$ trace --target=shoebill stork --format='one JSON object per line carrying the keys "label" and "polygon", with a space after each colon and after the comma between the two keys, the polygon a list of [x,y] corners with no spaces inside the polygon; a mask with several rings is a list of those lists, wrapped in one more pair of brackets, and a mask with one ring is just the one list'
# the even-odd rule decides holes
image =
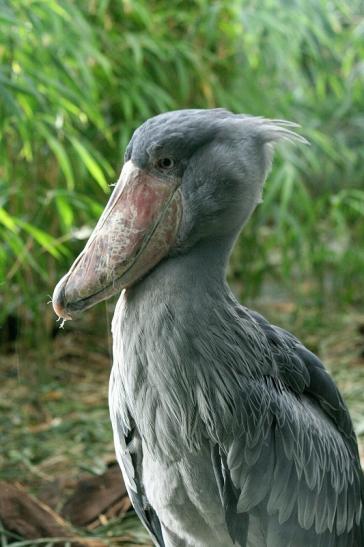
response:
{"label": "shoebill stork", "polygon": [[134,508],[159,547],[360,547],[364,546],[363,521],[363,478],[353,426],[345,403],[322,363],[294,335],[270,323],[259,314],[240,305],[224,279],[229,256],[237,236],[261,198],[263,184],[271,165],[273,144],[281,140],[304,142],[289,122],[235,114],[221,110],[184,110],[165,113],[151,118],[136,130],[126,150],[124,167],[109,201],[85,248],[55,289],[53,303],[56,314],[65,319],[121,291],[112,324],[114,360],[110,383],[110,409],[117,455]]}

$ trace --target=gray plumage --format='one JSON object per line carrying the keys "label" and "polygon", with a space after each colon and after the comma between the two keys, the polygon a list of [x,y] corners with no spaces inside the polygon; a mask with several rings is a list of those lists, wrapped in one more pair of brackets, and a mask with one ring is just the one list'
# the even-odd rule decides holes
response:
{"label": "gray plumage", "polygon": [[179,180],[183,212],[176,239],[168,254],[145,276],[121,294],[113,319],[114,361],[110,384],[110,408],[117,456],[135,509],[157,545],[168,547],[360,547],[364,545],[363,520],[363,479],[355,436],[348,411],[335,385],[320,361],[291,334],[267,322],[263,317],[238,304],[225,280],[226,265],[236,237],[261,198],[263,184],[271,165],[273,144],[278,140],[305,141],[294,132],[295,125],[288,122],[236,115],[218,108],[214,110],[189,110],[167,113],[149,120],[136,131],[127,149],[126,159],[151,174],[158,170],[159,158],[173,159],[167,174],[157,174],[168,180]]}

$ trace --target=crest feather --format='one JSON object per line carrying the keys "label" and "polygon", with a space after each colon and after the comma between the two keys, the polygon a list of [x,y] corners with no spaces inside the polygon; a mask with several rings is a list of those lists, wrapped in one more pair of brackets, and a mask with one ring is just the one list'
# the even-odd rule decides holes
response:
{"label": "crest feather", "polygon": [[300,125],[296,123],[285,120],[278,119],[252,118],[255,122],[255,128],[259,136],[265,144],[274,143],[278,142],[282,140],[288,141],[293,143],[297,142],[303,144],[310,144],[304,137],[293,130],[300,127]]}

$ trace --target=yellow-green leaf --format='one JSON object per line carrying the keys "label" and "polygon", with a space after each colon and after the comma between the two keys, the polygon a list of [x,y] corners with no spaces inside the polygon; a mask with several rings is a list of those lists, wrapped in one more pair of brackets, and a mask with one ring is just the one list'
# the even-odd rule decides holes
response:
{"label": "yellow-green leaf", "polygon": [[92,156],[85,146],[79,141],[72,137],[70,139],[76,151],[83,162],[85,166],[91,175],[105,192],[107,192],[109,188],[103,172],[99,165]]}

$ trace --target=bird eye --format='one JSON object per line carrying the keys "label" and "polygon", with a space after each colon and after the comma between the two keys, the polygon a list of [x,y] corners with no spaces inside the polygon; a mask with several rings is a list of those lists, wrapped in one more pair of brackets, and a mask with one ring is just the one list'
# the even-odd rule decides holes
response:
{"label": "bird eye", "polygon": [[162,158],[157,161],[157,167],[161,169],[166,170],[171,169],[174,165],[174,161],[172,158],[164,157],[166,158]]}

